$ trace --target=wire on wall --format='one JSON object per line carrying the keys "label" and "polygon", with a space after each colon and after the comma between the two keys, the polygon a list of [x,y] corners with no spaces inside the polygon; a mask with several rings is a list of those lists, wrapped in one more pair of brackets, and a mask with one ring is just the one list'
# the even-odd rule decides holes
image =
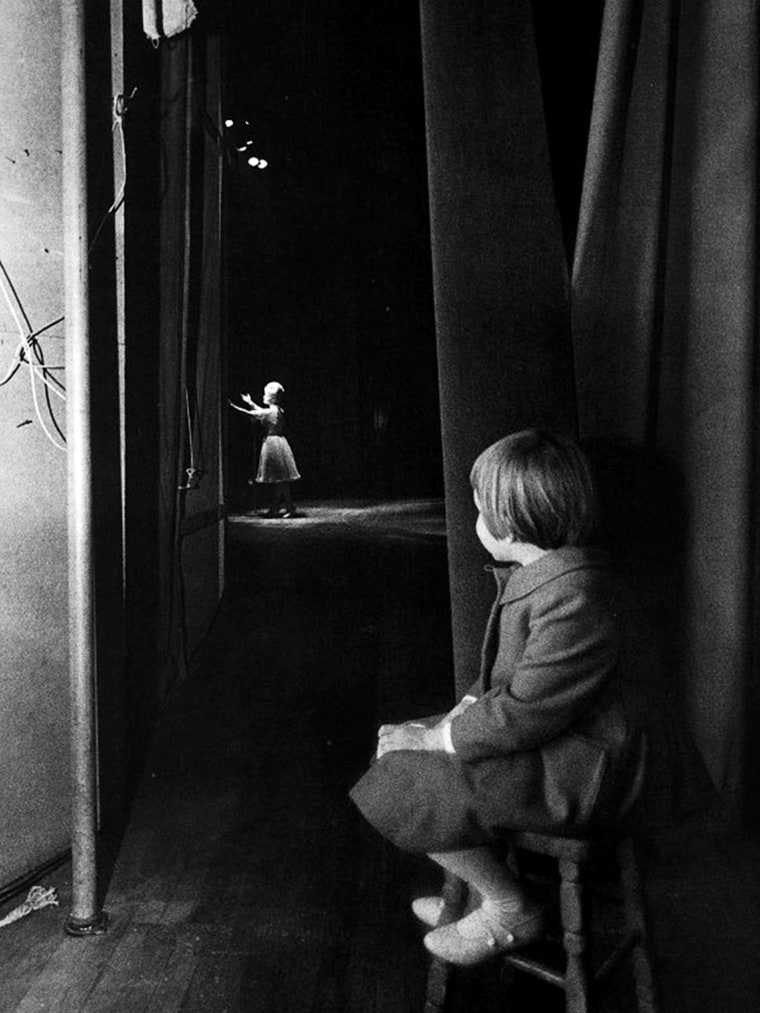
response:
{"label": "wire on wall", "polygon": [[[53,368],[46,365],[42,349],[37,339],[38,335],[63,321],[62,316],[34,332],[5,265],[0,258],[0,288],[13,318],[21,339],[1,385],[7,383],[23,364],[29,368],[30,389],[36,416],[39,423],[48,440],[59,450],[65,451],[65,438],[54,415],[47,391],[52,390],[60,397],[65,400],[64,386],[49,372]],[[45,388],[49,420],[46,420],[41,408],[37,380],[41,380]],[[51,430],[55,430],[57,437]]]}
{"label": "wire on wall", "polygon": [[[20,339],[4,375],[0,376],[0,388],[10,382],[23,365],[29,369],[30,389],[36,417],[47,439],[58,449],[66,452],[66,439],[56,417],[50,397],[52,393],[62,400],[66,400],[65,385],[54,373],[65,368],[63,364],[52,365],[45,362],[43,350],[38,338],[47,331],[65,321],[62,316],[34,330],[4,262],[0,258],[0,289],[18,331]],[[116,95],[113,100],[113,115],[112,132],[117,133],[120,143],[122,179],[113,201],[101,220],[89,245],[87,253],[91,253],[105,225],[121,206],[125,199],[127,180],[127,160],[124,118],[131,102],[138,90],[135,86],[128,96]],[[47,413],[43,412],[38,384],[43,384]]]}

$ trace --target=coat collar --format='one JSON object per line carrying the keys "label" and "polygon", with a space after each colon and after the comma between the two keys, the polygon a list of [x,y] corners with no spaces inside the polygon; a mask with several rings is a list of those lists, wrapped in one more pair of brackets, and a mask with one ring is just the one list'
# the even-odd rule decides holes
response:
{"label": "coat collar", "polygon": [[569,572],[576,570],[609,566],[609,561],[604,551],[591,547],[563,547],[549,552],[528,566],[486,567],[493,571],[497,582],[499,603],[504,604],[517,600],[529,594],[541,586]]}

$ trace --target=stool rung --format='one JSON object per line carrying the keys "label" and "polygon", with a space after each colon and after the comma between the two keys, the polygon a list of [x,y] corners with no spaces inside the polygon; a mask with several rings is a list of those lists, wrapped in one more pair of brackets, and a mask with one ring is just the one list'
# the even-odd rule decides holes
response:
{"label": "stool rung", "polygon": [[[523,861],[520,871],[532,884],[538,897],[547,894],[547,908],[558,912],[559,922],[553,913],[547,936],[519,950],[505,952],[500,959],[506,965],[564,990],[566,1013],[588,1012],[601,993],[601,989],[624,958],[631,958],[636,1007],[640,1013],[657,1013],[657,1002],[647,942],[644,901],[633,843],[629,838],[617,841],[554,838],[535,833],[522,833],[510,837],[513,858],[526,852],[533,865]],[[425,1013],[440,1013],[445,1007],[447,981],[452,967],[434,959],[429,972]],[[447,893],[453,883],[461,888],[461,881],[447,873],[443,894],[451,899],[446,912],[457,918],[464,904],[463,893]],[[558,862],[557,874],[536,876],[545,857]],[[609,857],[615,859],[615,877],[607,859],[613,842],[616,846]],[[539,856],[539,861],[532,861],[532,855]],[[591,933],[592,913],[595,930]]]}
{"label": "stool rung", "polygon": [[[559,965],[562,959],[561,943],[553,939],[532,944],[528,949],[504,954],[503,961],[512,967],[530,974],[558,987],[564,987],[565,976]],[[607,954],[597,969],[590,969],[594,980],[601,985],[612,974],[622,959],[627,955],[640,939],[640,934],[634,932],[623,937]]]}
{"label": "stool rung", "polygon": [[544,963],[525,955],[517,953],[509,953],[504,956],[504,962],[514,968],[530,974],[550,984],[564,988],[565,980],[564,974],[553,970]]}

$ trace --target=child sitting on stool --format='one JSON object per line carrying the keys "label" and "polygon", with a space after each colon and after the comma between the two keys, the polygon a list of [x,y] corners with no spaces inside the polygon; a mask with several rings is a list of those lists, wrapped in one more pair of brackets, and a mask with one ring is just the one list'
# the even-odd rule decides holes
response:
{"label": "child sitting on stool", "polygon": [[600,549],[589,546],[598,515],[595,489],[586,457],[570,439],[530,429],[499,440],[480,454],[471,471],[479,540],[498,565],[493,570],[498,590],[485,633],[480,676],[448,715],[379,728],[376,758],[350,794],[368,821],[401,849],[426,854],[467,883],[478,900],[475,909],[454,923],[435,928],[443,903],[440,897],[419,898],[411,905],[418,918],[432,928],[423,941],[430,952],[448,962],[467,965],[535,940],[545,932],[545,911],[506,864],[501,850],[510,830],[572,835],[619,827],[650,796],[669,809],[679,788],[676,772],[687,769],[674,760],[680,735],[651,680],[657,669],[657,656],[635,606]]}

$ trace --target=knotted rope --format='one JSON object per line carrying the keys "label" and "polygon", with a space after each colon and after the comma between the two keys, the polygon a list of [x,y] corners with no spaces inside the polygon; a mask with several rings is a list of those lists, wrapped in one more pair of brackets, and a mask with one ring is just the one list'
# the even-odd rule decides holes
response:
{"label": "knotted rope", "polygon": [[56,887],[46,888],[36,885],[31,888],[24,902],[9,912],[4,918],[0,919],[0,928],[14,922],[35,910],[50,906],[58,906]]}

